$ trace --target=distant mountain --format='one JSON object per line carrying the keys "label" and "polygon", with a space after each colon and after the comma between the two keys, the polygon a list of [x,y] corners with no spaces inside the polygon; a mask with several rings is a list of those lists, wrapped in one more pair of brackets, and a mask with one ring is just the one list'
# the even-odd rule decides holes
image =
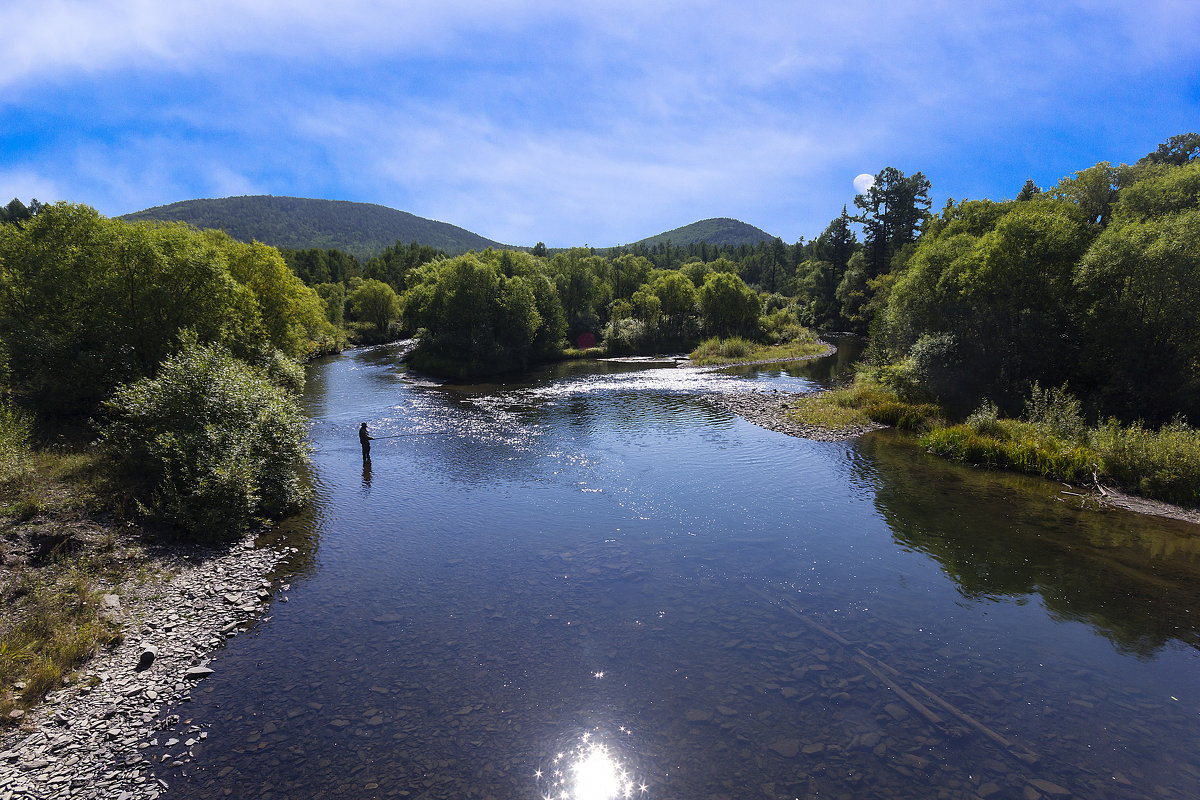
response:
{"label": "distant mountain", "polygon": [[280,196],[260,195],[185,201],[152,208],[121,216],[126,221],[141,220],[183,221],[202,229],[221,229],[236,239],[248,242],[254,240],[282,248],[337,248],[366,260],[396,242],[416,242],[456,254],[470,250],[506,246],[456,226],[424,218],[377,204]]}
{"label": "distant mountain", "polygon": [[668,242],[675,246],[682,246],[701,243],[728,245],[756,244],[776,238],[753,225],[729,218],[714,218],[696,222],[641,240],[635,244],[651,247]]}

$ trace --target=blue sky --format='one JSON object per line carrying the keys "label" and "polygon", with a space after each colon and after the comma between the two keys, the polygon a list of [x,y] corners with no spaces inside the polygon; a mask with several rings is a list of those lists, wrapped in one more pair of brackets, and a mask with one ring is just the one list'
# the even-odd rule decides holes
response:
{"label": "blue sky", "polygon": [[1044,186],[1099,161],[1132,162],[1173,134],[1200,130],[1200,4],[1193,0],[917,1],[868,2],[609,0],[570,3],[541,0],[257,0],[45,0],[35,4],[3,1],[0,14],[0,195],[88,203],[109,216],[194,197],[273,194],[375,202],[452,223],[505,243],[601,246],[628,242],[714,215],[740,218],[789,241],[814,236],[853,198],[853,177],[889,166],[930,177],[936,207],[948,198],[1012,198],[1028,176]]}

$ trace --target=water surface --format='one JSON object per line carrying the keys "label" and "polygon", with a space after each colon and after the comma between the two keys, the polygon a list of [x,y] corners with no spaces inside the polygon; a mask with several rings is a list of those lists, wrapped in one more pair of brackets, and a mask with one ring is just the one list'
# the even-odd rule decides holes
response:
{"label": "water surface", "polygon": [[[217,654],[214,674],[177,713],[210,731],[185,766],[159,768],[174,797],[341,798],[935,798],[1192,798],[1200,782],[1200,663],[1196,649],[1200,530],[1180,523],[1092,508],[1051,482],[958,468],[881,432],[847,444],[811,442],[757,428],[707,402],[722,391],[803,391],[839,378],[848,354],[811,363],[709,372],[669,365],[573,362],[504,383],[454,388],[413,380],[385,347],[352,352],[313,366],[306,403],[313,420],[317,508],[287,529],[306,545],[306,559],[265,621]],[[356,428],[366,420],[378,438],[369,469],[360,460]],[[938,706],[925,689],[963,714]],[[937,716],[927,720],[911,697]]]}

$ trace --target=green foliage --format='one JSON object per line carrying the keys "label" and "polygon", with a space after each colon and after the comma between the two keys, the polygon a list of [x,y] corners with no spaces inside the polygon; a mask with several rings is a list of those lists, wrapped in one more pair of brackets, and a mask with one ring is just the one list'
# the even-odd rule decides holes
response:
{"label": "green foliage", "polygon": [[300,358],[332,349],[337,335],[325,317],[325,306],[319,295],[292,273],[276,249],[260,243],[244,244],[211,230],[203,235],[215,242],[224,255],[229,273],[243,289],[248,289],[270,345],[293,358]]}
{"label": "green foliage", "polygon": [[366,332],[366,340],[374,342],[386,341],[396,333],[395,328],[401,317],[401,303],[399,297],[389,284],[374,279],[365,279],[358,283],[355,289],[348,295],[347,302],[351,318],[370,327]]}
{"label": "green foliage", "polygon": [[909,176],[892,167],[887,167],[879,172],[866,192],[855,196],[854,202],[861,212],[857,220],[863,224],[866,274],[869,279],[890,271],[893,257],[902,246],[915,241],[920,231],[930,204],[928,193],[931,187],[930,182],[920,171]]}
{"label": "green foliage", "polygon": [[1080,401],[1069,392],[1065,384],[1058,388],[1042,388],[1036,381],[1032,384],[1025,408],[1025,419],[1042,430],[1064,439],[1078,440],[1084,436],[1086,429]]}
{"label": "green foliage", "polygon": [[789,415],[804,424],[834,429],[849,429],[865,426],[872,422],[911,431],[924,430],[940,424],[942,416],[940,408],[934,404],[906,402],[893,391],[866,374],[860,374],[852,386],[800,397],[792,404]]}
{"label": "green foliage", "polygon": [[566,319],[568,336],[573,342],[582,333],[599,334],[603,323],[601,312],[612,301],[612,286],[608,279],[609,265],[603,257],[593,255],[587,248],[574,248],[555,255],[550,261],[548,267],[549,274],[553,277]]}
{"label": "green foliage", "polygon": [[362,269],[357,259],[352,255],[343,251],[334,249],[309,248],[301,250],[282,250],[281,254],[290,269],[307,285],[312,286],[329,283],[341,283],[362,275]]}
{"label": "green foliage", "polygon": [[118,384],[150,374],[174,348],[180,331],[190,329],[203,341],[224,343],[239,357],[254,359],[273,347],[296,359],[329,348],[336,336],[319,297],[290,272],[276,251],[263,245],[243,245],[218,232],[201,233],[181,225],[129,224],[104,218],[86,206],[61,203],[46,207],[20,226],[0,226],[0,330],[13,388],[47,412],[88,411]]}
{"label": "green foliage", "polygon": [[792,342],[815,342],[817,337],[815,333],[803,324],[800,317],[800,310],[794,305],[789,304],[771,311],[759,318],[758,325],[762,337],[768,344],[782,344]]}
{"label": "green foliage", "polygon": [[1173,136],[1158,146],[1156,150],[1145,156],[1143,160],[1152,163],[1165,164],[1179,166],[1200,159],[1200,134],[1192,132]]}
{"label": "green foliage", "polygon": [[975,427],[966,424],[935,428],[922,436],[919,442],[931,452],[941,456],[994,469],[1006,469],[1076,482],[1088,479],[1096,468],[1099,458],[1095,451],[1077,442],[1055,436],[1039,426],[1014,420],[1001,420],[987,433],[978,432]]}
{"label": "green foliage", "polygon": [[29,415],[7,403],[2,403],[0,407],[0,490],[7,489],[18,483],[32,471],[32,460],[31,445],[32,425]]}
{"label": "green foliage", "polygon": [[678,272],[659,273],[649,284],[649,290],[658,299],[662,317],[662,326],[665,338],[669,341],[676,344],[690,340],[694,341],[694,330],[698,322],[697,311],[697,293],[695,287],[687,277]]}
{"label": "green foliage", "polygon": [[400,294],[408,288],[407,277],[411,271],[427,263],[441,258],[445,258],[447,254],[443,251],[414,241],[406,245],[398,242],[387,248],[383,252],[367,261],[363,269],[363,276],[385,282]]}
{"label": "green foliage", "polygon": [[1068,200],[1079,207],[1084,217],[1089,223],[1105,226],[1111,219],[1113,207],[1122,188],[1132,182],[1134,170],[1124,164],[1114,167],[1108,162],[1101,162],[1093,166],[1075,173],[1073,177],[1064,177],[1049,193],[1053,198]]}
{"label": "green foliage", "polygon": [[706,331],[717,336],[756,336],[758,332],[758,320],[761,309],[761,302],[757,294],[750,289],[739,276],[726,272],[713,272],[708,274],[698,292],[697,298],[703,327]]}
{"label": "green foliage", "polygon": [[35,197],[27,207],[19,198],[13,198],[8,204],[0,208],[0,224],[17,224],[22,223],[39,213],[43,206]]}
{"label": "green foliage", "polygon": [[1156,430],[1146,429],[1140,422],[1124,428],[1114,420],[1093,432],[1092,441],[1102,460],[1105,472],[1123,485],[1148,496],[1193,507],[1200,506],[1200,431],[1177,419]]}
{"label": "green foliage", "polygon": [[1164,168],[1147,173],[1146,177],[1122,190],[1114,214],[1117,221],[1143,221],[1200,207],[1200,159],[1173,169]]}
{"label": "green foliage", "polygon": [[313,286],[314,291],[320,296],[323,302],[326,318],[335,328],[342,329],[345,324],[345,313],[348,296],[345,284],[340,283],[323,283]]}
{"label": "green foliage", "polygon": [[999,410],[997,406],[986,399],[979,407],[967,417],[963,424],[977,435],[997,438],[1003,435],[1003,429],[999,422]]}
{"label": "green foliage", "polygon": [[135,482],[137,499],[151,516],[196,536],[236,534],[247,529],[257,516],[277,517],[296,509],[311,494],[302,475],[307,464],[306,423],[296,399],[260,371],[237,359],[221,346],[200,344],[186,338],[181,350],[164,361],[155,376],[121,386],[104,405],[105,420],[100,437],[118,465]]}
{"label": "green foliage", "polygon": [[[1141,417],[1162,421],[1179,412],[1195,415],[1200,410],[1200,318],[1195,311],[1200,305],[1200,206],[1139,220],[1117,220],[1104,231],[1081,260],[1074,279],[1081,306],[1080,329],[1092,345],[1080,360],[1078,385],[1093,387],[1101,410],[1129,419]],[[1200,162],[1177,169],[1196,171]]]}
{"label": "green foliage", "polygon": [[[412,361],[418,368],[448,376],[463,378],[524,368],[533,361],[551,356],[551,349],[561,351],[564,320],[562,309],[545,276],[537,272],[537,261],[523,262],[518,258],[512,262],[516,274],[507,277],[500,269],[501,259],[494,253],[468,255],[424,265],[410,276],[416,283],[404,296],[405,313],[411,325],[426,331]],[[515,254],[530,260],[534,256]]]}
{"label": "green foliage", "polygon": [[338,249],[361,259],[369,259],[398,242],[415,242],[453,254],[503,245],[453,225],[422,218],[409,213],[374,204],[277,196],[243,196],[229,198],[191,200],[148,209],[121,217],[126,221],[147,220],[184,222],[201,229],[220,229],[242,242],[256,241],[287,249]]}

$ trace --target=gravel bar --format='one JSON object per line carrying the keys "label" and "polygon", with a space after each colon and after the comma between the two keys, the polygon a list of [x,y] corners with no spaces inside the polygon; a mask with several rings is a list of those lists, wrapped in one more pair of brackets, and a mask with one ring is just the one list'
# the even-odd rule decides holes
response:
{"label": "gravel bar", "polygon": [[0,736],[0,800],[67,798],[86,800],[150,800],[167,791],[167,783],[150,775],[151,763],[186,763],[191,748],[208,737],[203,725],[183,723],[171,710],[190,699],[191,688],[214,672],[208,665],[211,652],[261,618],[274,593],[269,575],[297,551],[293,548],[256,548],[252,536],[234,544],[196,557],[196,548],[181,549],[168,565],[173,577],[126,590],[124,594],[103,595],[105,612],[121,626],[125,639],[115,647],[101,651],[81,670],[79,682],[54,692],[22,718],[21,726]]}

